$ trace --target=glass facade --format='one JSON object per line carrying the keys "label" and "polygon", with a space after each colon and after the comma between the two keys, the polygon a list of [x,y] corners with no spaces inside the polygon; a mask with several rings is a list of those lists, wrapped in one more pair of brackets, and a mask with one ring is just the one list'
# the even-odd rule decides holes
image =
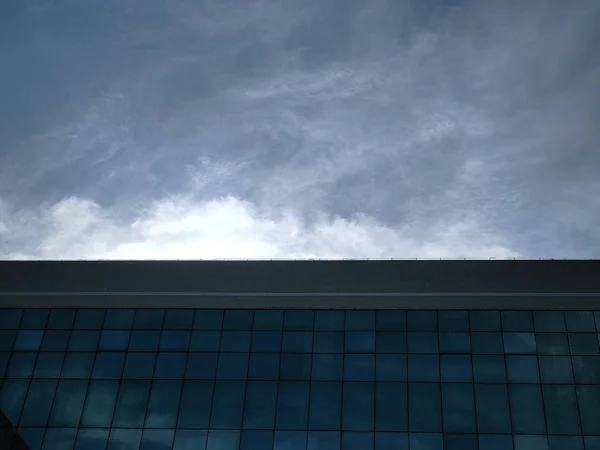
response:
{"label": "glass facade", "polygon": [[0,309],[0,449],[22,449],[266,450],[600,450],[600,313],[588,311],[366,310],[46,309]]}

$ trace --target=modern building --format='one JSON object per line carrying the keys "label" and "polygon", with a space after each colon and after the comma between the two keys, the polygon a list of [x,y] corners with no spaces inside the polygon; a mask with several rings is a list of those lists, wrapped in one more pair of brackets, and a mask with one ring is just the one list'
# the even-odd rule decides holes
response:
{"label": "modern building", "polygon": [[0,262],[0,449],[184,450],[600,450],[600,261],[366,261]]}

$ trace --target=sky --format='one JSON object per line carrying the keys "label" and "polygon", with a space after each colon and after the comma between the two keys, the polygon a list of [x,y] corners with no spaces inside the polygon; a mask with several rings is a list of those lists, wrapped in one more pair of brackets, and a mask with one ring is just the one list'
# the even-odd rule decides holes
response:
{"label": "sky", "polygon": [[218,0],[5,0],[0,5],[0,259],[198,259],[457,258],[464,257],[583,258],[600,257],[600,2],[596,0]]}

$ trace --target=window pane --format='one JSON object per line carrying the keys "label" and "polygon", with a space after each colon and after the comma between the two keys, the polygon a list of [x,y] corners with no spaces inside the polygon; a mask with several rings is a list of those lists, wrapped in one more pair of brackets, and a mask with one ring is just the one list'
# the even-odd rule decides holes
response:
{"label": "window pane", "polygon": [[174,430],[157,430],[147,429],[143,431],[141,443],[140,450],[161,450],[172,449],[173,442],[174,436]]}
{"label": "window pane", "polygon": [[314,332],[314,353],[343,353],[344,349],[344,332]]}
{"label": "window pane", "polygon": [[600,384],[600,358],[592,356],[573,356],[572,361],[575,379],[575,382],[579,384]]}
{"label": "window pane", "polygon": [[441,434],[430,434],[414,433],[409,435],[410,449],[413,450],[443,450],[443,440]]}
{"label": "window pane", "polygon": [[68,346],[68,351],[95,351],[98,349],[98,345],[100,336],[100,330],[74,330],[71,334]]}
{"label": "window pane", "polygon": [[34,368],[36,361],[37,354],[33,352],[13,352],[6,373],[6,378],[31,378],[33,373]]}
{"label": "window pane", "polygon": [[108,442],[109,434],[109,429],[88,429],[82,428],[78,430],[76,443],[75,444],[75,450],[105,450]]}
{"label": "window pane", "polygon": [[537,357],[533,356],[509,355],[506,358],[508,381],[516,383],[539,383],[539,374]]}
{"label": "window pane", "polygon": [[441,377],[442,381],[465,382],[473,381],[473,369],[470,355],[441,355],[440,357]]}
{"label": "window pane", "polygon": [[577,401],[574,386],[562,385],[546,385],[542,387],[546,418],[549,434],[581,434],[578,414]]}
{"label": "window pane", "polygon": [[103,327],[104,329],[121,330],[127,330],[132,328],[133,320],[134,320],[135,310],[131,309],[108,309],[106,312],[105,321]]}
{"label": "window pane", "polygon": [[370,353],[375,351],[375,331],[347,331],[345,334],[345,351],[352,353]]}
{"label": "window pane", "polygon": [[14,345],[14,350],[30,350],[34,351],[39,350],[41,345],[44,332],[43,330],[21,330],[18,331]]}
{"label": "window pane", "polygon": [[29,387],[27,398],[24,405],[20,421],[20,426],[46,426],[50,413],[58,380],[32,380]]}
{"label": "window pane", "polygon": [[315,311],[315,322],[314,326],[315,330],[326,330],[339,331],[344,330],[345,316],[345,311]]}
{"label": "window pane", "polygon": [[167,309],[165,315],[163,327],[165,329],[175,329],[188,330],[192,328],[194,319],[194,310],[178,309]]}
{"label": "window pane", "polygon": [[375,311],[354,311],[350,310],[346,312],[346,317],[345,330],[361,330],[365,331],[370,330],[375,330],[376,318]]}
{"label": "window pane", "polygon": [[304,310],[286,310],[284,317],[284,329],[291,330],[302,330],[311,331],[313,330],[314,316],[314,311]]}
{"label": "window pane", "polygon": [[224,315],[223,328],[225,330],[252,330],[253,318],[253,310],[226,310]]}
{"label": "window pane", "polygon": [[283,327],[283,322],[284,312],[279,310],[259,310],[254,312],[254,319],[253,330],[281,330]]}
{"label": "window pane", "polygon": [[150,381],[140,380],[133,381],[131,380],[124,380],[121,384],[114,415],[113,423],[113,427],[132,428],[141,428],[144,423],[144,418],[148,402],[151,383]]}
{"label": "window pane", "polygon": [[570,353],[569,345],[566,333],[540,333],[536,335],[538,354],[555,355],[569,355]]}
{"label": "window pane", "polygon": [[308,433],[307,450],[340,450],[340,433],[332,431],[311,431]]}
{"label": "window pane", "polygon": [[546,436],[538,436],[527,435],[523,436],[514,436],[514,450],[548,450],[548,444]]}
{"label": "window pane", "polygon": [[272,449],[273,443],[273,431],[255,430],[244,430],[241,435],[240,450],[257,450]]}
{"label": "window pane", "polygon": [[475,410],[473,389],[473,385],[469,383],[442,383],[442,401],[443,423],[443,428],[445,432],[467,433],[473,433],[476,431],[475,424]]}
{"label": "window pane", "polygon": [[189,353],[186,367],[185,378],[190,379],[214,379],[216,376],[218,358],[218,354],[214,353]]}
{"label": "window pane", "polygon": [[83,408],[85,397],[87,392],[88,380],[61,380],[58,385],[50,417],[49,426],[68,427],[78,427],[80,418]]}
{"label": "window pane", "polygon": [[75,329],[92,329],[97,330],[102,328],[104,321],[105,314],[105,310],[101,309],[81,309],[77,311],[74,326]]}
{"label": "window pane", "polygon": [[598,335],[595,333],[568,333],[569,342],[571,354],[576,355],[596,355],[599,353],[598,346]]}
{"label": "window pane", "polygon": [[280,358],[279,354],[252,353],[250,355],[250,359],[248,371],[248,378],[258,380],[276,380],[279,375]]}
{"label": "window pane", "polygon": [[135,314],[135,317],[133,327],[135,329],[161,329],[163,322],[164,310],[160,309],[138,309]]}
{"label": "window pane", "polygon": [[373,381],[375,374],[375,358],[373,354],[344,354],[344,381]]}
{"label": "window pane", "polygon": [[144,426],[148,428],[174,428],[176,424],[182,388],[182,381],[155,380],[152,385]]}
{"label": "window pane", "polygon": [[379,431],[408,431],[408,396],[406,383],[376,383],[375,388],[376,401],[375,399],[376,409],[375,415],[376,419],[376,424],[375,429]]}
{"label": "window pane", "polygon": [[70,331],[46,330],[42,343],[41,348],[42,350],[55,351],[63,351],[67,350],[70,337]]}
{"label": "window pane", "polygon": [[596,328],[594,318],[594,313],[591,311],[566,311],[565,315],[567,330],[570,332],[595,332]]}
{"label": "window pane", "polygon": [[406,353],[407,349],[407,337],[405,332],[378,332],[376,336],[377,344],[377,353]]}
{"label": "window pane", "polygon": [[478,442],[476,434],[444,434],[444,450],[478,450]]}
{"label": "window pane", "polygon": [[435,383],[409,383],[408,387],[409,415],[409,427],[411,432],[440,432],[442,429],[440,384]]}
{"label": "window pane", "polygon": [[375,450],[409,450],[408,434],[404,433],[377,432],[375,435]]}
{"label": "window pane", "polygon": [[489,435],[479,434],[479,450],[513,450],[513,439],[511,435]]}
{"label": "window pane", "polygon": [[123,378],[130,379],[150,379],[153,375],[156,358],[156,354],[152,353],[142,353],[128,352],[124,367]]}
{"label": "window pane", "polygon": [[247,376],[249,353],[221,353],[218,360],[217,378],[222,379],[245,379]]}
{"label": "window pane", "polygon": [[549,450],[561,450],[565,449],[570,450],[584,450],[583,440],[581,436],[548,436],[549,442]]}
{"label": "window pane", "polygon": [[0,410],[13,425],[18,424],[23,405],[25,401],[29,384],[29,380],[4,380],[0,388]]}
{"label": "window pane", "polygon": [[154,378],[161,379],[183,379],[186,363],[186,353],[174,353],[158,352],[154,374]]}
{"label": "window pane", "polygon": [[90,381],[88,391],[85,402],[81,422],[81,426],[86,427],[110,427],[112,420],[119,385],[118,381]]}
{"label": "window pane", "polygon": [[478,429],[479,433],[510,433],[511,429],[509,409],[508,392],[506,384],[475,384],[475,393]]}
{"label": "window pane", "polygon": [[51,310],[47,326],[48,329],[72,329],[76,314],[76,310],[66,309],[54,309]]}
{"label": "window pane", "polygon": [[430,382],[439,381],[440,377],[439,364],[439,359],[438,355],[418,355],[408,354],[408,377],[409,381],[428,381]]}
{"label": "window pane", "polygon": [[140,443],[141,439],[142,431],[141,429],[113,429],[110,434],[108,447],[107,450],[138,450]]}
{"label": "window pane", "polygon": [[219,330],[222,328],[224,312],[223,310],[195,310],[193,328],[203,330]]}
{"label": "window pane", "polygon": [[579,399],[579,409],[583,434],[596,435],[600,434],[600,422],[598,419],[598,408],[600,404],[600,386],[577,386],[577,395]]}
{"label": "window pane", "polygon": [[276,430],[274,437],[274,443],[273,450],[306,450],[307,440],[307,435],[306,431],[290,431]]}
{"label": "window pane", "polygon": [[19,427],[17,431],[17,435],[21,437],[25,443],[28,449],[41,449],[42,445],[43,438],[46,430],[43,428],[35,428]]}
{"label": "window pane", "polygon": [[500,315],[498,311],[472,311],[469,313],[470,319],[470,331],[501,331]]}
{"label": "window pane", "polygon": [[103,330],[100,337],[99,350],[111,350],[115,351],[122,350],[127,350],[129,342],[129,338],[130,334],[129,330]]}
{"label": "window pane", "polygon": [[179,413],[177,426],[180,428],[190,428],[207,429],[209,424],[214,385],[213,381],[184,381],[181,399],[181,404]]}
{"label": "window pane", "polygon": [[115,378],[120,378],[123,370],[125,356],[125,352],[101,352],[96,355],[96,357],[92,374],[92,378],[110,379]]}
{"label": "window pane", "polygon": [[407,312],[407,329],[413,331],[437,331],[438,327],[437,318],[437,311],[424,311],[412,310]]}
{"label": "window pane", "polygon": [[280,378],[287,380],[310,380],[311,374],[311,369],[312,357],[310,354],[290,353],[289,354],[283,353],[281,357]]}
{"label": "window pane", "polygon": [[161,335],[160,346],[159,345],[160,350],[169,351],[186,351],[189,349],[191,332],[189,331],[163,330]]}
{"label": "window pane", "polygon": [[175,436],[173,450],[204,450],[207,441],[208,431],[204,430],[177,430]]}
{"label": "window pane", "polygon": [[67,352],[63,366],[61,376],[63,378],[90,378],[96,354],[93,352]]}
{"label": "window pane", "polygon": [[282,332],[278,331],[254,331],[252,337],[252,352],[281,352]]}
{"label": "window pane", "polygon": [[407,356],[404,354],[378,354],[376,357],[376,377],[377,381],[407,381]]}
{"label": "window pane", "polygon": [[0,350],[9,351],[13,350],[13,346],[17,334],[17,330],[0,330]]}
{"label": "window pane", "polygon": [[504,354],[504,345],[501,333],[496,333],[481,332],[472,334],[472,352],[475,354]]}
{"label": "window pane", "polygon": [[129,347],[129,351],[156,351],[158,350],[161,333],[159,330],[135,330],[131,332]]}
{"label": "window pane", "polygon": [[509,398],[513,433],[526,434],[545,434],[546,430],[541,390],[539,385],[508,384],[509,394]]}
{"label": "window pane", "polygon": [[504,331],[517,332],[529,331],[533,331],[533,322],[532,313],[529,311],[501,311],[502,323],[502,327]]}
{"label": "window pane", "polygon": [[223,331],[221,335],[221,341],[220,352],[250,352],[251,331]]}
{"label": "window pane", "polygon": [[333,381],[342,379],[343,369],[343,355],[339,354],[313,354],[312,375],[312,379],[319,381],[326,381],[330,380]]}
{"label": "window pane", "polygon": [[342,435],[342,450],[374,450],[374,433],[368,432],[344,432]]}
{"label": "window pane", "polygon": [[24,310],[20,326],[21,329],[42,329],[46,328],[46,326],[50,311],[46,309],[28,309]]}
{"label": "window pane", "polygon": [[206,450],[238,450],[240,442],[240,431],[218,430],[210,430],[208,435],[207,444]]}
{"label": "window pane", "polygon": [[470,337],[469,333],[459,332],[444,332],[439,334],[440,352],[445,353],[471,353],[471,346]]}
{"label": "window pane", "polygon": [[469,317],[467,311],[438,311],[438,317],[439,327],[440,331],[469,331]]}
{"label": "window pane", "polygon": [[538,358],[541,374],[541,379],[542,383],[566,383],[573,384],[573,370],[571,366],[571,358],[567,356],[541,356]]}
{"label": "window pane", "polygon": [[275,413],[277,390],[277,382],[271,381],[251,381],[247,382],[244,410],[243,428],[252,429],[273,429],[275,424]]}
{"label": "window pane", "polygon": [[18,329],[21,321],[22,313],[23,315],[23,310],[19,309],[2,309],[2,314],[0,314],[0,329]]}
{"label": "window pane", "polygon": [[312,352],[312,332],[302,332],[286,331],[283,333],[282,352]]}
{"label": "window pane", "polygon": [[0,379],[4,378],[10,357],[10,352],[0,352]]}
{"label": "window pane", "polygon": [[531,333],[524,333],[510,332],[503,334],[505,352],[509,354],[536,354],[536,345],[535,334]]}
{"label": "window pane", "polygon": [[193,331],[191,337],[190,347],[190,351],[219,352],[220,343],[221,331]]}
{"label": "window pane", "polygon": [[241,381],[217,381],[215,384],[212,412],[210,422],[211,428],[230,429],[237,429],[241,428],[244,402],[245,386],[245,382]]}
{"label": "window pane", "polygon": [[385,311],[377,311],[377,325],[376,323],[377,330],[392,331],[402,331],[406,330],[406,312],[399,310],[389,310]]}
{"label": "window pane", "polygon": [[534,320],[535,330],[538,332],[565,332],[566,329],[565,324],[564,312],[560,311],[534,311]]}
{"label": "window pane", "polygon": [[309,382],[288,382],[284,381],[279,383],[277,405],[276,427],[279,428],[293,430],[302,430],[307,429],[308,416]]}
{"label": "window pane", "polygon": [[342,383],[338,382],[315,382],[311,384],[310,403],[309,429],[318,430],[325,430],[340,429],[341,425],[342,401]]}
{"label": "window pane", "polygon": [[438,334],[430,332],[408,332],[407,335],[408,349],[408,353],[438,353]]}
{"label": "window pane", "polygon": [[53,450],[72,449],[74,446],[75,439],[77,432],[77,428],[48,428],[45,434],[44,443],[42,450]]}

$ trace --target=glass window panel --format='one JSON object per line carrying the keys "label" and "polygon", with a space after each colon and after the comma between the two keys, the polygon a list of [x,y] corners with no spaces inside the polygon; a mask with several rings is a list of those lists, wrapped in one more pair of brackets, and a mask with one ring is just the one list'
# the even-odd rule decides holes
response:
{"label": "glass window panel", "polygon": [[584,436],[584,438],[585,450],[600,450],[600,436]]}
{"label": "glass window panel", "polygon": [[97,353],[92,374],[92,378],[101,378],[105,379],[120,378],[123,370],[125,356],[125,352],[100,352]]}
{"label": "glass window panel", "polygon": [[252,352],[281,352],[282,333],[281,331],[254,331],[252,337]]}
{"label": "glass window panel", "polygon": [[405,332],[378,332],[376,337],[377,341],[377,349],[376,347],[378,353],[406,353],[407,349],[407,337]]}
{"label": "glass window panel", "polygon": [[77,438],[74,449],[77,450],[105,450],[108,442],[109,434],[109,429],[92,429],[80,428],[77,434]]}
{"label": "glass window panel", "polygon": [[194,320],[194,310],[180,309],[167,309],[165,315],[163,326],[164,329],[170,329],[189,330],[192,328]]}
{"label": "glass window panel", "polygon": [[437,434],[432,433],[428,434],[420,433],[414,433],[409,435],[410,450],[443,450],[443,439],[441,434]]}
{"label": "glass window panel", "polygon": [[431,332],[407,332],[408,353],[438,353],[438,334]]}
{"label": "glass window panel", "polygon": [[21,330],[18,331],[14,345],[14,350],[28,350],[35,351],[39,349],[41,345],[44,332],[43,330]]}
{"label": "glass window panel", "polygon": [[144,426],[147,428],[174,428],[176,424],[182,388],[182,381],[160,380],[155,380],[152,385]]}
{"label": "glass window panel", "polygon": [[71,334],[68,346],[68,351],[95,351],[98,349],[98,345],[100,336],[100,330],[74,330]]}
{"label": "glass window panel", "polygon": [[61,378],[90,378],[96,354],[93,352],[67,352],[62,369]]}
{"label": "glass window panel", "polygon": [[307,445],[306,450],[340,450],[340,433],[335,431],[310,431],[308,435]]}
{"label": "glass window panel", "polygon": [[313,354],[312,375],[312,379],[319,381],[333,381],[342,379],[343,369],[343,354]]}
{"label": "glass window panel", "polygon": [[26,309],[23,313],[20,326],[21,329],[42,329],[46,328],[46,326],[50,311],[46,309]]}
{"label": "glass window panel", "polygon": [[[25,427],[23,428],[19,427],[17,431],[17,436],[20,436],[26,445],[27,450],[32,450],[41,449],[44,435],[46,430],[43,428],[29,428]],[[15,447],[13,445],[13,450]]]}
{"label": "glass window panel", "polygon": [[46,330],[44,336],[41,347],[41,350],[54,351],[63,351],[67,350],[70,337],[70,331]]}
{"label": "glass window panel", "polygon": [[573,356],[572,360],[575,382],[579,384],[600,384],[600,358],[592,356]]}
{"label": "glass window panel", "polygon": [[407,312],[407,329],[413,331],[438,331],[437,311],[427,311],[411,310]]}
{"label": "glass window panel", "polygon": [[31,352],[13,352],[6,373],[6,378],[32,378],[34,368],[36,361],[37,353]]}
{"label": "glass window panel", "polygon": [[542,383],[566,383],[573,384],[573,370],[571,366],[571,358],[568,356],[540,356],[538,357],[541,374],[541,379]]}
{"label": "glass window panel", "polygon": [[407,381],[407,356],[404,354],[378,354],[376,357],[376,377],[377,381]]}
{"label": "glass window panel", "polygon": [[226,310],[224,315],[223,328],[225,330],[252,330],[253,318],[253,310]]}
{"label": "glass window panel", "polygon": [[191,334],[190,331],[176,330],[163,330],[161,337],[159,349],[161,350],[168,351],[188,351],[190,344],[190,338]]}
{"label": "glass window panel", "polygon": [[581,436],[548,436],[549,444],[549,450],[584,450],[583,440]]}
{"label": "glass window panel", "polygon": [[409,450],[408,434],[404,433],[382,432],[376,432],[375,435],[375,450]]}
{"label": "glass window panel", "polygon": [[478,450],[478,444],[477,435],[473,434],[444,434],[444,450]]}
{"label": "glass window panel", "polygon": [[516,383],[539,383],[540,380],[539,375],[537,357],[535,356],[508,355],[506,358],[507,370],[507,377],[509,382]]}
{"label": "glass window panel", "polygon": [[439,331],[462,331],[469,332],[469,316],[467,311],[439,311],[438,313]]}
{"label": "glass window panel", "polygon": [[190,351],[215,352],[219,352],[221,332],[219,331],[193,331],[191,337],[190,347]]}
{"label": "glass window panel", "polygon": [[85,397],[87,392],[88,380],[60,380],[56,392],[56,396],[52,407],[52,411],[50,415],[49,426],[66,427],[78,427],[84,404]]}
{"label": "glass window panel", "polygon": [[118,381],[92,380],[89,384],[88,392],[85,401],[81,422],[81,426],[86,427],[110,427],[112,420],[119,385]]}
{"label": "glass window panel", "polygon": [[165,450],[172,449],[174,436],[174,430],[166,430],[144,429],[141,442],[140,450]]}
{"label": "glass window panel", "polygon": [[314,353],[343,353],[344,349],[344,332],[314,332]]}
{"label": "glass window panel", "polygon": [[38,356],[34,373],[34,378],[58,378],[60,375],[65,354],[64,352],[41,352]]}
{"label": "glass window panel", "polygon": [[204,450],[205,448],[208,434],[208,430],[180,430],[182,429],[176,431],[174,443],[173,450]]}
{"label": "glass window panel", "polygon": [[531,311],[501,311],[502,323],[502,327],[503,331],[508,332],[522,332],[533,331],[533,319]]}
{"label": "glass window panel", "polygon": [[279,374],[280,358],[279,354],[252,353],[250,356],[248,375],[248,379],[265,380],[274,380],[278,378]]}
{"label": "glass window panel", "polygon": [[24,405],[20,421],[20,426],[46,426],[50,413],[58,380],[32,380],[29,387],[27,398]]}
{"label": "glass window panel", "polygon": [[596,327],[594,317],[594,313],[591,311],[566,311],[565,315],[567,331],[572,332],[596,332]]}
{"label": "glass window panel", "polygon": [[387,310],[385,311],[377,311],[376,324],[377,330],[388,331],[406,331],[406,311],[400,310]]}
{"label": "glass window panel", "polygon": [[17,330],[0,330],[0,350],[9,351],[13,350],[13,345],[17,334]]}
{"label": "glass window panel", "polygon": [[374,383],[358,382],[345,382],[343,388],[342,430],[366,431],[374,429]]}
{"label": "glass window panel", "polygon": [[79,309],[76,314],[74,326],[75,329],[92,329],[96,330],[102,328],[104,321],[105,314],[105,310],[101,309]]}
{"label": "glass window panel", "polygon": [[459,332],[443,332],[439,334],[440,352],[445,353],[471,353],[471,346],[469,333]]}
{"label": "glass window panel", "polygon": [[241,435],[240,450],[257,450],[272,449],[273,445],[273,431],[257,430],[244,430]]}
{"label": "glass window panel", "polygon": [[408,383],[408,402],[409,420],[408,422],[410,431],[415,432],[441,432],[442,428],[440,383]]}
{"label": "glass window panel", "polygon": [[342,435],[342,450],[374,450],[374,433],[368,432],[344,432]]}
{"label": "glass window panel", "polygon": [[440,359],[441,381],[464,382],[469,382],[473,381],[473,369],[470,355],[441,355]]}
{"label": "glass window panel", "polygon": [[498,332],[480,332],[476,333],[472,333],[472,352],[475,354],[504,354],[504,346],[502,336],[502,334]]}
{"label": "glass window panel", "polygon": [[210,430],[208,436],[206,450],[238,450],[240,442],[240,431],[224,430]]}
{"label": "glass window panel", "polygon": [[10,352],[0,352],[0,379],[4,378],[8,364],[10,356]]}
{"label": "glass window panel", "polygon": [[548,450],[548,442],[546,436],[520,435],[516,435],[514,438],[514,450]]}
{"label": "glass window panel", "polygon": [[287,380],[309,380],[311,377],[311,367],[312,357],[310,354],[292,353],[288,354],[284,353],[281,357],[280,378]]}
{"label": "glass window panel", "polygon": [[60,450],[73,449],[77,432],[77,428],[48,428],[45,435],[42,450]]}
{"label": "glass window panel", "polygon": [[284,317],[284,329],[291,330],[299,330],[312,331],[314,322],[314,311],[306,310],[286,310]]}
{"label": "glass window panel", "polygon": [[479,450],[513,450],[513,440],[511,435],[489,435],[481,434],[478,436],[479,440]]}
{"label": "glass window panel", "polygon": [[565,332],[566,329],[565,324],[564,312],[560,311],[534,311],[533,313],[535,329],[536,332]]}
{"label": "glass window panel", "polygon": [[278,391],[276,423],[277,428],[292,430],[307,430],[308,422],[309,383],[301,381],[283,381],[279,383]]}
{"label": "glass window panel", "polygon": [[597,333],[568,333],[569,342],[570,346],[571,354],[576,355],[595,355],[599,354],[598,343],[599,345]]}
{"label": "glass window panel", "polygon": [[275,430],[274,439],[274,443],[273,450],[306,450],[307,440],[307,435],[306,431],[295,431]]}
{"label": "glass window panel", "polygon": [[542,397],[540,386],[532,384],[528,385],[522,384],[508,384],[509,396],[509,400],[512,423],[512,429],[513,433],[526,434],[545,434],[546,430]]}
{"label": "glass window panel", "polygon": [[283,327],[283,322],[284,312],[280,310],[256,310],[254,314],[254,319],[253,330],[281,330]]}
{"label": "glass window panel", "polygon": [[375,407],[376,405],[375,416],[376,420],[375,429],[379,431],[408,431],[408,402],[407,383],[382,382],[375,384]]}
{"label": "glass window panel", "polygon": [[0,314],[0,329],[18,329],[20,324],[23,311],[20,309],[2,309],[2,314]]}
{"label": "glass window panel", "polygon": [[129,352],[126,357],[125,366],[123,373],[123,378],[128,379],[150,379],[153,375],[156,358],[156,354],[145,352],[143,353]]}
{"label": "glass window panel", "polygon": [[248,331],[223,331],[221,337],[221,341],[220,352],[249,352],[250,350],[251,333]]}
{"label": "glass window panel", "polygon": [[161,331],[157,330],[133,330],[131,334],[129,345],[129,351],[158,351],[159,343],[161,335]]}
{"label": "glass window panel", "polygon": [[[598,415],[598,410],[600,403],[600,386],[596,385],[597,386],[577,386],[577,394],[579,401],[579,410],[583,434],[590,435],[600,435],[600,421]],[[562,389],[566,389],[571,391],[571,387]],[[570,413],[570,408],[565,411]],[[578,434],[576,431],[571,434]],[[572,401],[570,396],[568,401]]]}
{"label": "glass window panel", "polygon": [[212,405],[212,412],[210,420],[210,427],[220,429],[240,429],[242,425],[242,421],[245,390],[245,382],[241,381],[216,381],[215,386],[214,395]]}
{"label": "glass window panel", "polygon": [[0,386],[0,410],[13,425],[18,424],[23,405],[25,401],[29,384],[29,380],[10,380],[6,379]]}
{"label": "glass window panel", "polygon": [[375,358],[373,354],[344,354],[344,381],[373,381],[375,374]]}
{"label": "glass window panel", "polygon": [[144,418],[149,397],[151,381],[141,380],[124,380],[121,383],[113,420],[113,427],[126,428],[141,428],[144,424]]}
{"label": "glass window panel", "polygon": [[107,450],[138,450],[140,445],[142,430],[140,429],[112,429],[110,433],[109,442]]}
{"label": "glass window panel", "polygon": [[249,353],[224,353],[219,355],[217,374],[217,378],[224,379],[245,379],[247,376]]}
{"label": "glass window panel", "polygon": [[470,331],[501,331],[500,314],[498,311],[470,311],[469,315],[470,321]]}
{"label": "glass window panel", "polygon": [[203,330],[221,330],[223,323],[224,310],[195,310],[193,328]]}
{"label": "glass window panel", "polygon": [[508,354],[536,354],[536,345],[535,334],[531,333],[524,333],[510,332],[503,334],[505,352]]}
{"label": "glass window panel", "polygon": [[244,408],[243,428],[250,429],[273,429],[275,424],[275,412],[277,393],[277,382],[273,381],[250,381],[247,383]]}
{"label": "glass window panel", "polygon": [[345,334],[345,351],[353,353],[370,353],[375,351],[375,331],[347,331]]}
{"label": "glass window panel", "polygon": [[134,329],[143,329],[154,330],[162,328],[164,313],[164,309],[138,309],[135,314],[133,326]]}
{"label": "glass window panel", "polygon": [[68,309],[54,309],[51,310],[47,325],[47,329],[72,329],[75,320],[76,310]]}
{"label": "glass window panel", "polygon": [[131,309],[107,309],[103,329],[122,330],[127,330],[132,328],[135,312],[135,310]]}
{"label": "glass window panel", "polygon": [[341,425],[342,401],[342,383],[338,382],[312,382],[310,390],[310,404],[309,429],[318,430],[325,430],[340,429]]}
{"label": "glass window panel", "polygon": [[376,315],[375,311],[357,311],[347,310],[346,315],[345,330],[357,330],[368,331],[375,330],[376,324]]}
{"label": "glass window panel", "polygon": [[186,367],[185,378],[192,379],[213,379],[216,377],[216,373],[218,358],[218,354],[214,353],[189,353]]}
{"label": "glass window panel", "polygon": [[475,386],[475,392],[478,432],[481,433],[497,433],[502,434],[511,432],[511,428],[508,391],[506,384],[481,384],[477,383]]}
{"label": "glass window panel", "polygon": [[178,428],[188,428],[207,429],[209,424],[211,409],[214,385],[213,381],[184,381],[181,399],[180,409],[177,424]]}
{"label": "glass window panel", "polygon": [[312,332],[292,331],[284,331],[283,333],[282,352],[312,352]]}
{"label": "glass window panel", "polygon": [[570,353],[569,345],[566,333],[540,333],[536,335],[538,354],[554,355],[569,355]]}
{"label": "glass window panel", "polygon": [[158,352],[154,374],[154,378],[161,379],[183,379],[186,366],[186,361],[187,353],[174,353]]}
{"label": "glass window panel", "polygon": [[112,351],[127,350],[129,339],[130,334],[129,330],[103,330],[100,337],[99,350]]}
{"label": "glass window panel", "polygon": [[440,380],[439,361],[438,355],[426,355],[408,354],[408,377],[409,381],[425,381],[434,382]]}
{"label": "glass window panel", "polygon": [[315,312],[315,317],[314,330],[323,330],[340,331],[344,330],[345,316],[344,311],[322,311],[320,310]]}
{"label": "glass window panel", "polygon": [[473,387],[472,383],[442,383],[442,400],[443,426],[444,432],[465,433],[473,433],[476,431],[475,420],[475,411]]}

